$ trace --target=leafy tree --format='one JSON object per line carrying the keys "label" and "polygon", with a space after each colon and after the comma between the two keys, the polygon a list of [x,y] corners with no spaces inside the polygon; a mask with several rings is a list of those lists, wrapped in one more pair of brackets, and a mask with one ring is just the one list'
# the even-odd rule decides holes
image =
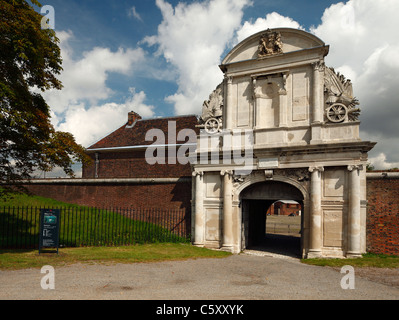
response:
{"label": "leafy tree", "polygon": [[[49,171],[56,167],[61,167],[68,176],[74,177],[72,166],[75,161],[82,162],[89,161],[82,146],[76,143],[72,134],[55,130],[50,121],[50,108],[40,93],[50,89],[61,89],[63,84],[56,78],[62,70],[62,62],[58,39],[54,30],[41,28],[41,21],[43,16],[34,10],[33,6],[24,0],[0,0],[0,183],[10,183],[23,179],[28,179],[35,170]],[[32,4],[41,7],[39,1],[31,0]]]}

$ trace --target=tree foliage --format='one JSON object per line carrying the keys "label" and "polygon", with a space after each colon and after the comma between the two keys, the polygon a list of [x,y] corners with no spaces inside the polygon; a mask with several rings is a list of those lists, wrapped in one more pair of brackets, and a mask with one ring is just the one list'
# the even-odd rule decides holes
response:
{"label": "tree foliage", "polygon": [[[62,62],[60,49],[58,45],[59,41],[54,30],[41,28],[42,15],[35,11],[31,4],[24,0],[0,0],[0,182],[7,183],[22,179],[28,179],[35,170],[49,171],[55,167],[61,167],[69,176],[73,176],[72,166],[74,161],[83,162],[89,161],[84,152],[84,148],[75,142],[74,137],[69,133],[55,131],[50,121],[50,108],[40,93],[50,89],[62,89],[62,83],[56,78],[62,71]],[[32,0],[32,4],[41,7],[39,2]]]}

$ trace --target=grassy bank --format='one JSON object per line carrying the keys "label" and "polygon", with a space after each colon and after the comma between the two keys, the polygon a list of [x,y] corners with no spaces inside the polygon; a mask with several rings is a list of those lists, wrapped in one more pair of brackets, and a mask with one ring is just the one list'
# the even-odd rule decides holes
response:
{"label": "grassy bank", "polygon": [[101,263],[105,264],[120,263],[132,263],[155,262],[173,260],[181,260],[203,258],[223,258],[232,255],[226,252],[206,249],[193,246],[188,244],[170,243],[159,243],[157,244],[150,244],[119,247],[96,247],[66,248],[60,249],[58,255],[50,251],[39,254],[37,250],[31,250],[27,251],[19,250],[0,250],[0,270],[14,270],[30,268],[40,268],[46,265],[50,265],[54,267],[64,266],[79,263]]}
{"label": "grassy bank", "polygon": [[17,194],[7,198],[0,198],[0,248],[16,248],[21,249],[36,248],[38,244],[40,213],[40,208],[60,209],[60,247],[94,246],[111,245],[116,246],[160,242],[190,242],[184,231],[185,211],[146,210],[138,208],[130,209],[122,209],[102,210],[60,202],[55,200],[23,194]]}
{"label": "grassy bank", "polygon": [[360,268],[364,267],[385,268],[399,268],[399,256],[377,255],[379,254],[366,253],[368,254],[364,254],[362,258],[344,259],[325,259],[321,258],[309,259],[303,259],[302,262],[306,264],[320,266],[341,267],[347,265]]}

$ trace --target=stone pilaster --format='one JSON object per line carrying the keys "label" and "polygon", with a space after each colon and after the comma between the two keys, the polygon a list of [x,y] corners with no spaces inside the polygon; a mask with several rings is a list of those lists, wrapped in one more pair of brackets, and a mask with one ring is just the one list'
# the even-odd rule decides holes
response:
{"label": "stone pilaster", "polygon": [[232,85],[233,79],[232,77],[228,77],[226,78],[227,82],[227,99],[226,103],[224,107],[224,113],[226,118],[225,123],[226,127],[224,129],[231,130],[233,126],[233,119],[232,115],[233,107],[233,98]]}
{"label": "stone pilaster", "polygon": [[279,127],[287,127],[287,93],[285,89],[280,89],[278,93],[279,95]]}
{"label": "stone pilaster", "polygon": [[324,171],[324,167],[310,167],[308,172],[311,172],[310,201],[310,234],[309,245],[308,258],[318,257],[321,256],[322,238],[322,217],[321,198],[322,194],[321,173]]}
{"label": "stone pilaster", "polygon": [[233,227],[233,207],[232,203],[233,177],[233,170],[225,170],[220,173],[223,178],[223,233],[222,246],[222,250],[231,251],[233,250],[233,234],[234,236]]}
{"label": "stone pilaster", "polygon": [[325,66],[324,61],[321,60],[312,64],[313,68],[313,106],[312,111],[313,115],[312,120],[312,135],[311,144],[317,144],[322,142],[321,126],[324,120],[324,96],[323,98],[324,91],[323,89],[324,85],[323,81],[324,71]]}
{"label": "stone pilaster", "polygon": [[323,122],[323,92],[324,94],[323,85],[323,78],[324,70],[325,66],[323,61],[319,61],[313,64],[313,116],[312,123],[318,123]]}

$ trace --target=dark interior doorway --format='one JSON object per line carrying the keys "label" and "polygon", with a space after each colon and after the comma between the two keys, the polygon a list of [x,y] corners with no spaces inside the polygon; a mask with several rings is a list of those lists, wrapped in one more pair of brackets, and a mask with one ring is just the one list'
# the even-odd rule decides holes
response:
{"label": "dark interior doorway", "polygon": [[247,249],[262,251],[299,258],[301,255],[301,239],[300,234],[290,234],[286,232],[267,232],[266,227],[268,218],[273,218],[267,215],[268,208],[275,202],[272,200],[244,200],[245,205],[248,209],[247,237],[246,246]]}
{"label": "dark interior doorway", "polygon": [[[301,233],[303,222],[303,214],[295,219],[300,219],[297,234],[291,234],[288,232],[273,232],[266,229],[267,221],[275,217],[267,216],[270,206],[282,197],[287,200],[291,199],[301,204],[301,212],[303,213],[303,201],[295,188],[289,185],[275,182],[272,183],[264,183],[252,186],[243,192],[241,201],[242,211],[242,248],[247,249],[268,252],[276,254],[300,258],[301,256]],[[271,198],[276,195],[278,198]]]}

